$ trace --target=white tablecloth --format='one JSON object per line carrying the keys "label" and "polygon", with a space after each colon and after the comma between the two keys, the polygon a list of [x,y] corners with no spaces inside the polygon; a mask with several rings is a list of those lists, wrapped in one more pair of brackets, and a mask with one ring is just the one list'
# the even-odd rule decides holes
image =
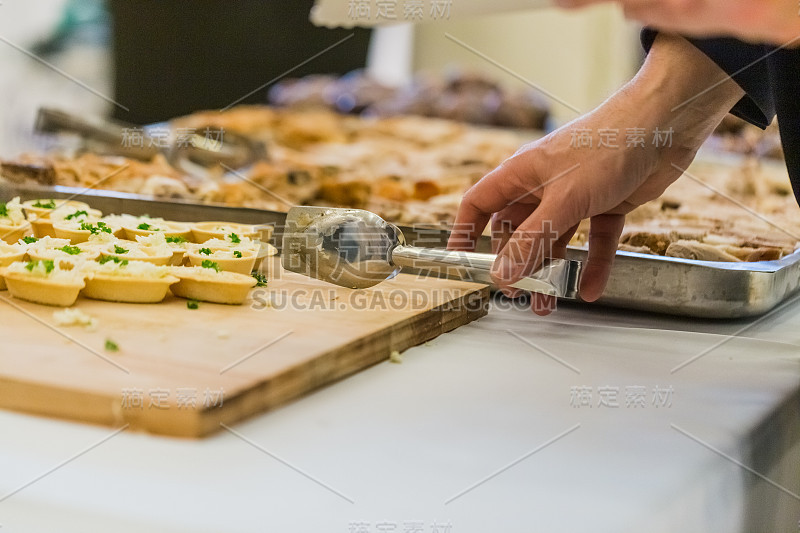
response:
{"label": "white tablecloth", "polygon": [[[748,322],[698,321],[597,308],[565,307],[544,320],[520,309],[493,309],[488,317],[405,353],[403,364],[383,363],[284,407],[202,441],[187,441],[123,432],[86,451],[113,433],[110,429],[0,412],[0,519],[3,533],[112,531],[117,532],[251,532],[447,531],[451,533],[496,531],[529,532],[753,531],[756,523],[766,531],[794,531],[800,516],[800,454],[797,404],[781,406],[800,390],[800,306],[792,305],[733,338]],[[619,407],[597,405],[616,388]],[[671,370],[705,351],[705,355],[675,371]],[[626,398],[641,406],[626,408]]]}

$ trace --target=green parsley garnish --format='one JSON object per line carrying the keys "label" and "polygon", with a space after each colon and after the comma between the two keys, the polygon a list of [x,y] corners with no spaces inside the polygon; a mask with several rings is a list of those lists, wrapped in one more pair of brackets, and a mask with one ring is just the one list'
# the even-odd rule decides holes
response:
{"label": "green parsley garnish", "polygon": [[30,261],[26,263],[25,268],[27,271],[32,272],[34,268],[36,268],[38,264],[43,264],[45,267],[46,273],[50,273],[54,270],[55,266],[53,260],[42,260],[38,261]]}
{"label": "green parsley garnish", "polygon": [[88,216],[88,215],[87,211],[83,210],[79,210],[66,216],[64,220],[72,220],[79,217],[84,216]]}
{"label": "green parsley garnish", "polygon": [[105,350],[109,352],[118,352],[119,350],[119,345],[115,342],[110,339],[106,339],[105,342]]}
{"label": "green parsley garnish", "polygon": [[67,254],[72,255],[77,255],[81,253],[81,249],[76,246],[66,245],[58,249],[59,250]]}
{"label": "green parsley garnish", "polygon": [[124,254],[129,252],[129,250],[127,249],[125,249],[115,244],[114,247],[114,253],[119,254]]}
{"label": "green parsley garnish", "polygon": [[165,239],[167,243],[172,243],[177,244],[186,243],[187,239],[183,237],[179,236],[166,236]]}
{"label": "green parsley garnish", "polygon": [[128,263],[128,259],[122,259],[118,257],[114,256],[104,256],[97,261],[101,264],[105,264],[109,262],[113,262],[122,266],[126,266]]}
{"label": "green parsley garnish", "polygon": [[206,255],[211,255],[212,251],[208,248],[201,248],[198,252],[199,254]]}
{"label": "green parsley garnish", "polygon": [[92,224],[85,222],[81,222],[80,229],[83,231],[90,231],[91,235],[96,235],[102,232],[105,233],[112,233],[111,227],[110,229],[105,222],[100,221],[96,224]]}
{"label": "green parsley garnish", "polygon": [[144,230],[151,230],[151,225],[143,222],[144,223],[140,223],[137,227],[137,229]]}
{"label": "green parsley garnish", "polygon": [[35,237],[31,236],[26,236],[21,239],[23,243],[27,244],[31,244],[37,242],[39,239]]}
{"label": "green parsley garnish", "polygon": [[252,271],[254,272],[251,272],[252,277],[256,279],[258,283],[257,283],[256,287],[266,287],[268,283],[267,277],[263,274],[257,271]]}
{"label": "green parsley garnish", "polygon": [[199,302],[196,300],[188,300],[187,303],[187,308],[193,310],[195,310],[199,308]]}
{"label": "green parsley garnish", "polygon": [[32,204],[32,207],[38,208],[49,209],[55,209],[56,205],[54,200],[51,199],[43,203],[39,200],[38,200]]}
{"label": "green parsley garnish", "polygon": [[203,268],[207,268],[215,270],[216,272],[220,272],[221,270],[217,262],[216,262],[209,260],[203,260],[201,264],[202,269]]}
{"label": "green parsley garnish", "polygon": [[236,244],[241,243],[241,239],[236,233],[232,233],[227,237],[229,238],[231,242]]}
{"label": "green parsley garnish", "polygon": [[237,250],[234,250],[233,253],[234,257],[237,258],[242,258],[242,252]]}
{"label": "green parsley garnish", "polygon": [[8,212],[6,203],[0,202],[0,217],[6,217],[8,216]]}

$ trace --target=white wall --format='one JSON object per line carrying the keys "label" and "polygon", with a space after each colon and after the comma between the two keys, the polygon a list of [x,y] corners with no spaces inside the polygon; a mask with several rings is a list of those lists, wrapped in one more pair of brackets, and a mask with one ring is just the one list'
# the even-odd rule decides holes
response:
{"label": "white wall", "polygon": [[[512,86],[521,86],[521,82],[494,65],[447,38],[449,34],[551,93],[571,106],[585,112],[597,105],[632,76],[641,61],[637,27],[625,21],[617,6],[602,5],[577,12],[568,12],[555,9],[544,9],[435,24],[420,25],[415,28],[413,62],[414,68],[440,70],[448,65],[461,65],[484,71]],[[554,117],[559,122],[565,122],[577,116],[572,109],[552,99]]]}
{"label": "white wall", "polygon": [[[110,59],[106,49],[90,46],[75,47],[46,60],[52,67],[32,57],[31,46],[51,35],[62,18],[66,0],[0,0],[0,157],[14,158],[24,152],[39,152],[42,140],[33,135],[32,130],[37,111],[40,106],[54,106],[80,114],[103,115],[110,105],[91,91],[95,91],[105,95],[112,95]],[[71,80],[67,76],[77,79],[81,83]]]}

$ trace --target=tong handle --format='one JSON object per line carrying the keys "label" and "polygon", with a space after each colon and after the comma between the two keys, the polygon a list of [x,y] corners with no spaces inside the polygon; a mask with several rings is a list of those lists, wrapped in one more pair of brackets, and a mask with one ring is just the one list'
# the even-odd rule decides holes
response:
{"label": "tong handle", "polygon": [[[428,270],[443,271],[450,275],[466,280],[481,283],[494,284],[489,273],[497,255],[492,254],[425,248],[401,245],[394,248],[392,252],[392,261],[396,266]],[[538,271],[514,283],[512,287],[562,298],[578,299],[578,286],[582,265],[579,261],[563,259],[546,259]]]}
{"label": "tong handle", "polygon": [[101,146],[104,152],[122,156],[126,156],[142,160],[150,160],[161,151],[156,147],[150,146],[146,137],[143,145],[135,146],[124,142],[126,130],[134,127],[99,118],[79,116],[58,109],[43,107],[38,110],[34,128],[35,132],[52,134],[67,133],[76,134],[84,140]]}

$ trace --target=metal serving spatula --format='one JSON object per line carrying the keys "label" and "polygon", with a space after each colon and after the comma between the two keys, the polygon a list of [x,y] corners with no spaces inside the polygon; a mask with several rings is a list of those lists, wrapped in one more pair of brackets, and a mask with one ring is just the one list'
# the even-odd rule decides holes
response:
{"label": "metal serving spatula", "polygon": [[[445,271],[448,276],[491,285],[490,270],[496,255],[406,246],[403,234],[396,226],[366,210],[300,206],[289,210],[283,237],[282,265],[285,269],[348,288],[368,288],[393,277],[405,267],[423,270]],[[562,259],[548,259],[539,271],[517,282],[512,286],[525,290],[563,298],[576,299],[581,266],[581,262]]]}

